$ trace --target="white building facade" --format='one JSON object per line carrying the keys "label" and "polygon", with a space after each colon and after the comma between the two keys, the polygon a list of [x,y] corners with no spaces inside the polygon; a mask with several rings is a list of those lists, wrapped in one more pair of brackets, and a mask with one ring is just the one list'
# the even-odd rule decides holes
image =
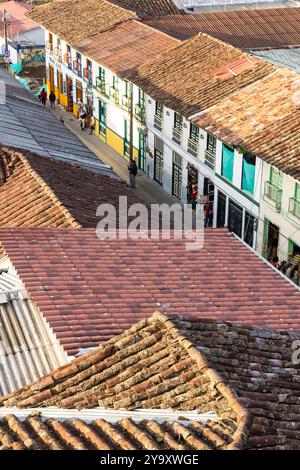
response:
{"label": "white building facade", "polygon": [[147,130],[146,169],[147,175],[159,185],[169,194],[175,196],[184,203],[190,203],[193,189],[198,192],[198,203],[208,204],[212,210],[212,217],[207,222],[208,226],[221,227],[226,226],[244,240],[252,247],[256,248],[262,174],[262,161],[254,156],[228,147],[218,139],[201,128],[147,95],[146,100],[146,124]]}
{"label": "white building facade", "polygon": [[288,175],[281,172],[264,161],[263,168],[263,184],[261,196],[260,211],[260,217],[258,235],[258,251],[269,260],[277,256],[280,261],[287,260],[300,254],[300,182]]}
{"label": "white building facade", "polygon": [[[96,123],[95,134],[102,140],[124,157],[129,158],[131,141],[130,136],[132,127],[133,157],[137,160],[139,168],[145,171],[145,110],[144,95],[138,87],[120,78],[112,71],[88,57],[50,32],[46,31],[46,63],[48,92],[54,91],[58,102],[78,118],[80,106],[84,105],[89,117],[93,114]],[[131,92],[133,97],[133,109],[131,114]]]}

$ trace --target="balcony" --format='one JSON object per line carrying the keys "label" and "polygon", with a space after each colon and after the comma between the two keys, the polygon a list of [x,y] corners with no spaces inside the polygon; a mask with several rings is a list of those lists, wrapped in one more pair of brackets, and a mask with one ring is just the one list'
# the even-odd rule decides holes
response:
{"label": "balcony", "polygon": [[154,127],[161,131],[163,127],[163,117],[162,117],[158,115],[154,115]]}
{"label": "balcony", "polygon": [[82,77],[82,70],[81,63],[77,61],[73,61],[73,69],[74,73],[76,73],[78,77]]}
{"label": "balcony", "polygon": [[300,219],[300,200],[297,200],[297,199],[293,197],[289,199],[289,213],[296,217]]}
{"label": "balcony", "polygon": [[127,110],[125,111],[130,111],[130,99],[126,96],[122,96],[121,101],[121,105],[122,109]]}
{"label": "balcony", "polygon": [[180,145],[181,144],[182,136],[182,128],[175,128],[174,126],[172,133],[172,137],[173,141]]}
{"label": "balcony", "polygon": [[96,88],[98,92],[102,95],[104,95],[106,94],[105,87],[105,81],[99,77],[97,77],[96,80]]}
{"label": "balcony", "polygon": [[109,89],[109,94],[110,98],[114,101],[117,106],[119,105],[119,90],[114,87],[115,86],[110,86]]}
{"label": "balcony", "polygon": [[57,47],[55,47],[54,50],[54,55],[56,59],[58,62],[62,62],[62,53],[61,48]]}
{"label": "balcony", "polygon": [[69,53],[65,53],[63,57],[63,62],[67,65],[70,70],[71,68],[71,58]]}
{"label": "balcony", "polygon": [[136,104],[135,107],[134,113],[135,119],[139,121],[139,122],[144,124],[145,122],[145,107],[138,104]]}
{"label": "balcony", "polygon": [[216,154],[211,152],[212,151],[206,150],[205,152],[205,156],[204,161],[206,165],[213,169],[215,169],[215,162]]}
{"label": "balcony", "polygon": [[270,202],[271,200],[274,204],[276,211],[278,212],[282,211],[281,210],[282,190],[273,185],[271,182],[267,181],[266,180],[265,185],[264,195]]}
{"label": "balcony", "polygon": [[88,81],[88,84],[92,85],[93,81],[92,75],[92,71],[88,68],[84,68],[83,71],[83,78],[87,83]]}
{"label": "balcony", "polygon": [[196,141],[192,139],[188,139],[188,143],[187,148],[188,152],[192,154],[193,156],[197,157],[199,146],[199,142]]}

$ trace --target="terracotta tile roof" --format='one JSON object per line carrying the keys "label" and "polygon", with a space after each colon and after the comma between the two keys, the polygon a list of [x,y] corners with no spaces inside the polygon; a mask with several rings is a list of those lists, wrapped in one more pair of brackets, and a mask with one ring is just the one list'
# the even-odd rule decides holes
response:
{"label": "terracotta tile roof", "polygon": [[27,153],[27,155],[20,152],[8,151],[0,157],[0,226],[44,227],[55,228],[71,227],[75,228],[84,227],[95,227],[101,218],[96,216],[97,206],[102,203],[112,203],[118,212],[119,196],[127,196],[128,204],[141,203],[141,199],[121,180],[87,170],[80,167]]}
{"label": "terracotta tile roof", "polygon": [[71,44],[85,38],[87,38],[109,29],[119,23],[130,18],[136,17],[136,13],[112,4],[111,2],[104,0],[55,0],[48,4],[37,7],[33,10],[27,13],[27,16],[41,25],[48,30]]}
{"label": "terracotta tile roof", "polygon": [[4,36],[4,26],[2,20],[3,10],[10,14],[8,28],[8,38],[14,38],[17,33],[23,33],[39,27],[37,23],[26,17],[26,13],[33,7],[30,5],[25,5],[21,3],[13,1],[6,2],[0,3],[0,16],[1,20],[0,27],[0,34]]}
{"label": "terracotta tile roof", "polygon": [[33,414],[22,420],[11,414],[0,420],[0,450],[131,450],[160,450],[164,449],[183,450],[206,450],[226,448],[231,436],[233,423],[225,419],[210,420],[203,424],[196,421],[187,422],[183,420],[178,422],[163,421],[158,422],[154,419],[147,419],[137,422],[130,418],[125,418],[113,423],[100,417],[88,422],[78,419],[57,420],[52,418],[43,418]]}
{"label": "terracotta tile roof", "polygon": [[[192,420],[186,427],[163,422],[160,429],[165,439],[169,437],[165,430],[169,429],[176,441],[179,433],[191,439],[183,442],[199,450],[211,448],[270,449],[299,449],[300,416],[299,367],[292,363],[292,342],[300,336],[292,333],[279,333],[266,329],[216,321],[193,319],[169,319],[157,312],[150,319],[141,321],[124,333],[44,377],[31,386],[26,387],[0,400],[1,406],[22,408],[49,407],[71,408],[75,407],[89,409],[98,406],[125,410],[142,409],[165,409],[180,410],[182,418],[187,411],[196,410],[200,413],[214,412],[218,420],[212,423],[208,421],[205,426]],[[136,425],[133,420],[120,421],[120,432],[138,435],[143,430],[138,446],[147,447],[159,429],[155,422]],[[0,443],[9,447],[20,440],[22,426],[15,418],[7,417],[0,422]],[[88,429],[82,423],[66,421],[60,428],[55,419],[45,423],[61,438],[61,431],[72,435],[82,427],[84,433],[77,445],[86,443]],[[115,428],[100,418],[100,428],[92,424],[92,430],[105,434],[106,444],[110,434],[113,441]],[[26,437],[37,438],[29,423],[24,424],[30,431]],[[19,438],[15,442],[10,432],[15,431]],[[0,414],[5,414],[3,407]]]}
{"label": "terracotta tile roof", "polygon": [[256,83],[245,88],[200,114],[195,120],[199,125],[227,143],[239,147],[244,147],[269,163],[295,178],[300,179],[300,129],[299,118],[300,114],[299,103],[300,78],[298,73],[279,67],[275,72]]}
{"label": "terracotta tile roof", "polygon": [[[69,364],[44,377],[31,386],[22,389],[0,400],[0,406],[28,408],[37,407],[87,408],[98,407],[133,410],[137,409],[177,409],[183,411],[214,412],[218,417],[232,421],[232,426],[227,429],[227,439],[220,437],[214,447],[223,446],[238,447],[243,444],[245,428],[248,417],[247,411],[239,402],[236,396],[226,385],[221,378],[208,364],[204,355],[200,352],[185,338],[181,335],[172,322],[157,312],[148,320],[143,320],[121,335],[100,346],[92,351],[75,359]],[[201,433],[201,424],[198,429]]]}
{"label": "terracotta tile roof", "polygon": [[[258,80],[272,72],[275,68],[274,66],[252,57],[237,49],[205,34],[200,34],[195,37],[184,42],[154,59],[140,66],[137,70],[131,74],[130,79],[139,86],[154,99],[160,100],[163,104],[184,116],[188,117],[217,103],[235,91]],[[246,63],[250,66],[245,70],[237,70],[233,72],[229,70],[233,64],[237,65],[239,63]],[[218,71],[224,67],[225,74],[219,76]]]}
{"label": "terracotta tile roof", "polygon": [[164,32],[182,40],[194,36],[200,32],[205,33],[239,48],[246,49],[279,48],[294,46],[299,47],[300,43],[300,7],[290,7],[288,8],[274,8],[211,12],[205,12],[196,14],[180,15],[170,15],[158,18],[151,18],[146,20],[146,23]]}
{"label": "terracotta tile roof", "polygon": [[83,53],[100,64],[121,76],[126,78],[129,70],[129,73],[140,65],[176,45],[178,41],[145,25],[135,20],[129,20],[117,25],[108,31],[76,43],[75,47]]}
{"label": "terracotta tile roof", "polygon": [[156,17],[173,14],[178,14],[180,11],[176,6],[173,0],[109,0],[109,2],[119,6],[123,8],[129,9],[136,12],[141,17]]}
{"label": "terracotta tile roof", "polygon": [[16,229],[0,228],[0,239],[7,254],[21,279],[67,352],[72,355],[82,348],[92,347],[122,332],[139,320],[151,315],[155,308],[167,313],[191,314],[198,318],[209,318],[263,325],[279,330],[300,330],[299,316],[295,313],[300,307],[300,292],[265,263],[225,229],[206,229],[204,247],[200,250],[186,251],[185,240],[98,240],[94,229]]}

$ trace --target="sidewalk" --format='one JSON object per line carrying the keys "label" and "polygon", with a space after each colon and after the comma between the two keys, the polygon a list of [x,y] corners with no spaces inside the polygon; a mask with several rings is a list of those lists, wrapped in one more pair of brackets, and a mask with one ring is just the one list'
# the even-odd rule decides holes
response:
{"label": "sidewalk", "polygon": [[[72,114],[66,111],[60,106],[60,105],[59,104],[53,112],[57,118],[64,121],[65,126],[69,128],[102,162],[110,166],[117,175],[123,180],[127,182],[128,180],[128,160],[122,157],[114,150],[94,135],[89,135],[89,129],[82,131],[78,122]],[[136,179],[137,186],[136,191],[141,198],[148,204],[156,203],[160,204],[165,203],[169,205],[181,203],[176,197],[168,195],[157,183],[151,181],[140,169]]]}

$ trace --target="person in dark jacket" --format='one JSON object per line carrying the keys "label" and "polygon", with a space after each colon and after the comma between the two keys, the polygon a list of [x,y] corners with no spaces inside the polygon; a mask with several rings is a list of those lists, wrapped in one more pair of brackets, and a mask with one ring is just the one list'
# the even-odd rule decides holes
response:
{"label": "person in dark jacket", "polygon": [[51,109],[55,109],[55,107],[56,97],[54,92],[53,89],[50,93],[49,97]]}
{"label": "person in dark jacket", "polygon": [[136,187],[136,183],[135,180],[137,173],[137,167],[136,163],[134,159],[131,159],[128,167],[129,175],[129,186],[133,189],[137,188]]}

